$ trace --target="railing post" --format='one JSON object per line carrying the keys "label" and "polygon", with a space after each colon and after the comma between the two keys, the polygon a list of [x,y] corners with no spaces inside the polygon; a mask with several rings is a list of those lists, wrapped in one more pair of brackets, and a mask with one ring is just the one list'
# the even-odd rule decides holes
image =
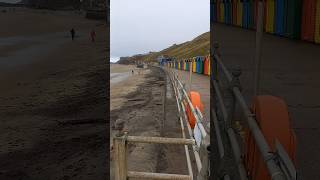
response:
{"label": "railing post", "polygon": [[127,178],[127,155],[126,150],[127,146],[126,139],[126,135],[125,135],[121,137],[116,137],[113,139],[114,149],[114,156],[115,168],[115,180],[126,180]]}
{"label": "railing post", "polygon": [[227,128],[231,127],[232,123],[233,119],[234,121],[234,116],[236,104],[236,100],[233,93],[233,89],[234,87],[238,87],[241,91],[241,87],[239,78],[241,74],[241,70],[240,67],[237,67],[232,70],[232,80],[228,85],[227,93],[225,93],[225,103],[228,115],[228,121]]}
{"label": "railing post", "polygon": [[208,148],[210,144],[210,138],[207,134],[202,140],[199,150],[200,158],[202,163],[202,167],[200,171],[197,176],[197,180],[208,180],[209,178],[209,155]]}

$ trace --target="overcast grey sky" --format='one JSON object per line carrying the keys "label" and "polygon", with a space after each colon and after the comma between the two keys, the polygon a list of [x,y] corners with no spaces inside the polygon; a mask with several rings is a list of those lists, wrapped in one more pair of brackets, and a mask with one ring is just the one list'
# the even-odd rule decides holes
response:
{"label": "overcast grey sky", "polygon": [[210,19],[210,11],[209,0],[111,0],[110,11],[110,25],[111,37],[110,41],[111,49],[111,61],[115,61],[122,56],[130,56],[135,54],[146,53],[150,51],[159,51],[176,43],[177,44],[188,41],[205,32],[209,31],[210,27],[209,23]]}

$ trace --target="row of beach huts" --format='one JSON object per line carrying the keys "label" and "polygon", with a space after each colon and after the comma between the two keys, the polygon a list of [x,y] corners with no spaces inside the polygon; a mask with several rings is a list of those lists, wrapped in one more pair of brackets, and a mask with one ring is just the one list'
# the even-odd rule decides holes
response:
{"label": "row of beach huts", "polygon": [[192,70],[192,72],[196,73],[210,76],[210,70],[211,72],[210,65],[210,57],[209,55],[207,56],[199,56],[191,58],[177,60],[173,58],[162,58],[159,62],[159,63],[161,66],[165,66],[170,68],[174,68],[178,70],[181,70],[188,71]]}
{"label": "row of beach huts", "polygon": [[[271,34],[284,37],[303,40],[318,43],[320,43],[320,0],[263,0],[264,4],[264,31]],[[241,27],[247,29],[255,29],[257,24],[258,4],[259,0],[212,0],[211,5],[211,21]]]}

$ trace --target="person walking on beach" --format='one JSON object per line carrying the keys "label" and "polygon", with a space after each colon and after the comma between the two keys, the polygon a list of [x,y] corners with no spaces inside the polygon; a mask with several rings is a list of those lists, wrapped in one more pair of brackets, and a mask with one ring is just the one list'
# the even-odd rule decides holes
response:
{"label": "person walking on beach", "polygon": [[75,36],[75,31],[73,27],[70,31],[72,39],[73,41]]}
{"label": "person walking on beach", "polygon": [[132,70],[132,76],[134,74],[134,70]]}
{"label": "person walking on beach", "polygon": [[95,42],[95,40],[96,34],[94,29],[93,28],[90,34],[91,38],[92,43],[93,42]]}

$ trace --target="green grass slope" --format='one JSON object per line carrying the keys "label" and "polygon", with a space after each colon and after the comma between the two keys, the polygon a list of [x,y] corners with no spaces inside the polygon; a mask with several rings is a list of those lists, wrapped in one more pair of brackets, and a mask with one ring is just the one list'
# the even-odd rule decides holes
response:
{"label": "green grass slope", "polygon": [[211,33],[207,32],[203,34],[190,41],[185,42],[181,44],[173,45],[167,48],[162,50],[159,52],[152,52],[148,54],[144,55],[135,56],[124,58],[126,62],[122,61],[118,63],[125,63],[127,64],[128,62],[132,63],[137,60],[142,61],[146,61],[150,62],[155,61],[158,56],[165,55],[170,57],[174,57],[178,59],[191,58],[191,57],[200,56],[204,56],[209,55],[210,51],[210,34]]}

